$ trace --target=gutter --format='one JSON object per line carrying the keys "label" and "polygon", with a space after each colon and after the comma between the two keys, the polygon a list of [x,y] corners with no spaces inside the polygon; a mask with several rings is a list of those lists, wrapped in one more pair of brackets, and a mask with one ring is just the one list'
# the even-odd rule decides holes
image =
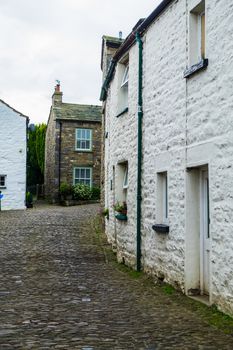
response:
{"label": "gutter", "polygon": [[143,45],[139,31],[136,34],[136,40],[138,44],[138,60],[139,58],[138,65],[138,151],[137,174],[137,229],[136,236],[137,242],[136,255],[137,267],[137,271],[141,271],[141,204],[142,200],[141,187],[142,159],[142,129],[143,109],[142,88],[143,66]]}

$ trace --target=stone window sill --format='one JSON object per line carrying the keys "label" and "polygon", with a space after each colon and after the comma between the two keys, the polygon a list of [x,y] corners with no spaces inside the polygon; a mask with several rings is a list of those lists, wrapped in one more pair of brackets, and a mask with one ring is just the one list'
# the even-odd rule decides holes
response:
{"label": "stone window sill", "polygon": [[84,150],[77,149],[74,151],[78,152],[83,153],[93,153],[93,150]]}
{"label": "stone window sill", "polygon": [[117,118],[124,114],[128,112],[128,107],[125,108],[125,109],[118,114],[116,115],[116,119]]}
{"label": "stone window sill", "polygon": [[188,78],[195,74],[196,73],[202,70],[207,68],[208,64],[208,59],[202,59],[200,62],[187,68],[184,72],[184,78]]}

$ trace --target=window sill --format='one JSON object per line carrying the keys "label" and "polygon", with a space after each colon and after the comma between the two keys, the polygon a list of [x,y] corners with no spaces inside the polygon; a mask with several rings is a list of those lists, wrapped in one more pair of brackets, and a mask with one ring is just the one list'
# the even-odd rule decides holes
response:
{"label": "window sill", "polygon": [[125,109],[118,114],[116,115],[116,119],[117,118],[124,114],[128,112],[128,107],[125,108]]}
{"label": "window sill", "polygon": [[164,224],[156,224],[152,226],[152,229],[157,232],[160,233],[165,233],[165,234],[169,233],[169,226]]}
{"label": "window sill", "polygon": [[185,70],[184,73],[184,78],[188,78],[195,74],[196,73],[202,70],[207,68],[208,64],[208,59],[202,59],[200,62],[194,65],[193,65]]}
{"label": "window sill", "polygon": [[87,153],[93,153],[93,150],[85,150],[79,149],[75,149],[76,152]]}

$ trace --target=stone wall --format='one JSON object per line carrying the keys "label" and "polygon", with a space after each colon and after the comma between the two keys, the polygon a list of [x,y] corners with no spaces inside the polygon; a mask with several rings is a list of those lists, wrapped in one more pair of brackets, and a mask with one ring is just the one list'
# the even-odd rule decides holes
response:
{"label": "stone wall", "polygon": [[56,151],[59,135],[59,131],[56,127],[56,121],[54,118],[53,111],[51,108],[49,119],[47,125],[46,135],[45,148],[45,172],[44,176],[45,188],[45,197],[52,201],[58,198],[58,174],[56,162]]}
{"label": "stone wall", "polygon": [[[188,63],[188,21],[190,1],[180,0],[172,3],[149,28],[143,38],[144,47],[143,62],[143,107],[144,111],[143,126],[142,233],[142,262],[144,270],[161,278],[187,293],[192,283],[189,276],[193,272],[190,258],[193,254],[190,220],[189,214],[192,210],[192,202],[188,201],[189,195],[188,182],[190,170],[208,164],[209,176],[210,206],[210,302],[215,303],[224,311],[233,314],[233,283],[231,278],[233,254],[232,232],[233,202],[233,183],[232,178],[233,148],[231,79],[232,75],[231,62],[232,42],[230,34],[233,30],[231,1],[206,1],[206,56],[209,60],[208,68],[187,79],[182,78]],[[138,48],[135,44],[129,51],[129,112],[116,119],[118,98],[118,76],[117,69],[108,92],[105,115],[106,119],[105,128],[109,135],[105,142],[105,206],[110,208],[110,218],[106,222],[106,230],[109,240],[117,251],[119,261],[124,258],[127,264],[135,267],[136,243],[136,192],[137,146],[137,66]],[[117,200],[114,184],[117,180],[117,164],[124,160],[129,161],[129,186],[127,192],[128,222],[120,222],[115,219],[112,205]],[[168,176],[168,187],[169,209],[168,222],[170,229],[169,235],[161,235],[152,230],[152,225],[158,222],[157,173],[167,170]]]}
{"label": "stone wall", "polygon": [[0,189],[4,197],[1,202],[1,210],[6,210],[25,209],[26,179],[26,145],[27,143],[26,138],[27,118],[22,116],[11,108],[0,101],[0,175],[6,175],[6,188]]}
{"label": "stone wall", "polygon": [[[81,166],[88,167],[92,167],[93,185],[94,186],[100,187],[100,176],[101,154],[101,123],[89,122],[84,122],[62,121],[62,127],[61,150],[61,183],[65,182],[73,184],[73,173],[74,167]],[[76,128],[85,128],[92,129],[92,151],[84,152],[75,150],[75,134]]]}

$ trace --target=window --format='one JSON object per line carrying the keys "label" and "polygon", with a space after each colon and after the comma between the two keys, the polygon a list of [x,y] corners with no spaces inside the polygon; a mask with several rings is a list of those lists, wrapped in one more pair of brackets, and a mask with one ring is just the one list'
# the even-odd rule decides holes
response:
{"label": "window", "polygon": [[129,73],[129,64],[128,57],[121,61],[118,65],[118,85],[119,83],[118,92],[118,109],[117,107],[118,116],[122,114],[128,110],[128,93]]}
{"label": "window", "polygon": [[205,33],[206,29],[205,22],[205,1],[203,0],[197,4],[190,12],[189,27],[189,62],[190,66],[191,66],[200,62],[200,61],[205,59]]}
{"label": "window", "polygon": [[76,129],[76,150],[85,151],[91,151],[92,149],[92,130],[90,129],[83,129],[79,128],[81,129]]}
{"label": "window", "polygon": [[127,200],[128,179],[128,163],[127,161],[123,161],[125,162],[118,163],[116,169],[116,183],[115,181],[116,187],[115,186],[116,191],[116,200],[120,202],[126,202]]}
{"label": "window", "polygon": [[0,188],[6,188],[6,175],[0,175]]}
{"label": "window", "polygon": [[125,169],[124,177],[123,184],[123,189],[127,189],[128,187],[128,167],[126,164]]}
{"label": "window", "polygon": [[128,87],[129,73],[129,66],[127,66],[129,65],[125,66],[125,68],[122,81],[121,85],[121,89],[122,88]]}
{"label": "window", "polygon": [[78,183],[84,184],[90,186],[91,188],[92,184],[92,168],[88,167],[76,167],[78,168],[74,168],[74,185]]}
{"label": "window", "polygon": [[168,221],[168,179],[167,172],[161,172],[163,173],[158,173],[157,180],[157,212],[158,220],[166,224]]}

